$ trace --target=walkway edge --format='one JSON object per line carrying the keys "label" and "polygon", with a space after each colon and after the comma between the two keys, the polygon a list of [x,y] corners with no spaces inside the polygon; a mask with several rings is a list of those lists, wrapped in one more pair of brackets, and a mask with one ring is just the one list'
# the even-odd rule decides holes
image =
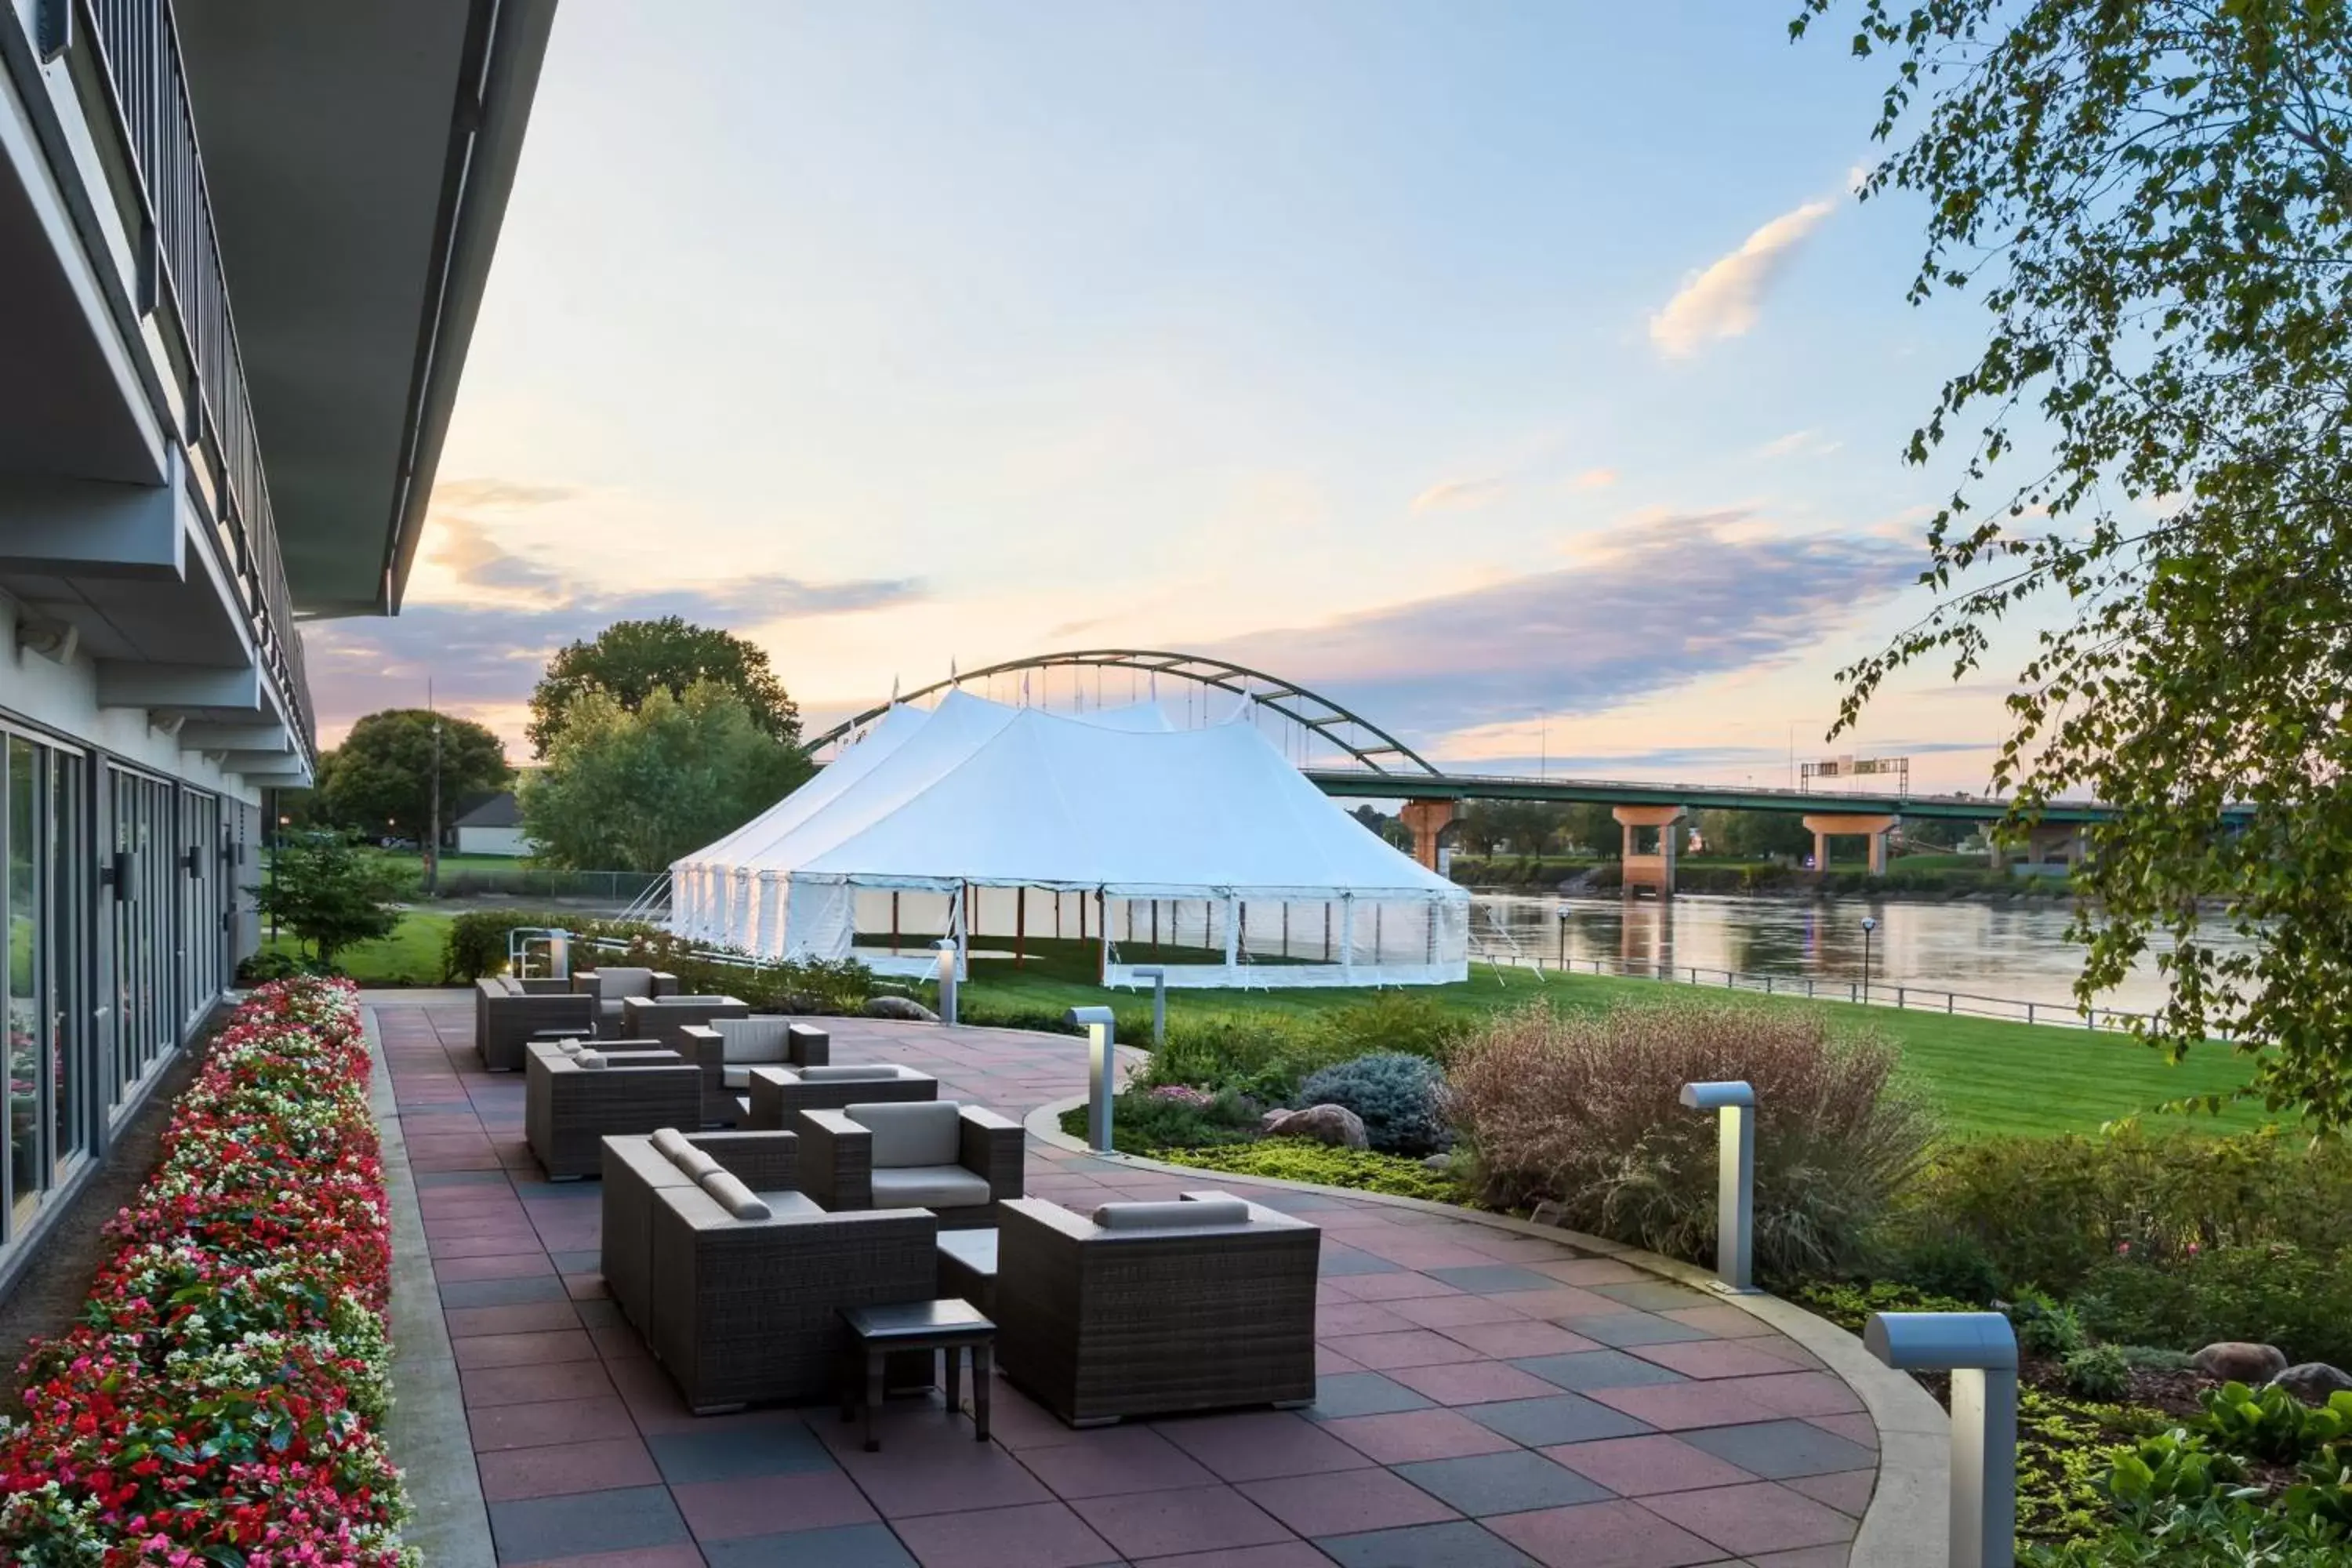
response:
{"label": "walkway edge", "polygon": [[373,1063],[370,1105],[379,1133],[393,1230],[391,1323],[396,1398],[384,1426],[387,1447],[403,1471],[413,1514],[402,1536],[434,1568],[495,1568],[496,1558],[451,1343],[446,1329],[392,1079],[373,1005],[362,1005],[362,1020]]}
{"label": "walkway edge", "polygon": [[[1348,1188],[1251,1174],[1246,1181],[1436,1215],[1461,1215],[1492,1226],[1559,1242],[1716,1294],[1723,1303],[1745,1310],[1814,1355],[1862,1399],[1880,1437],[1878,1479],[1849,1557],[1850,1568],[1943,1568],[1948,1535],[1949,1424],[1946,1413],[1913,1378],[1870,1357],[1859,1338],[1794,1304],[1764,1294],[1737,1295],[1722,1292],[1713,1273],[1672,1258],[1581,1233],[1462,1206]],[[1211,1181],[1223,1173],[1126,1154],[1099,1152],[1060,1130],[1061,1114],[1088,1102],[1079,1095],[1038,1107],[1024,1121],[1027,1134],[1051,1146],[1145,1170]]]}

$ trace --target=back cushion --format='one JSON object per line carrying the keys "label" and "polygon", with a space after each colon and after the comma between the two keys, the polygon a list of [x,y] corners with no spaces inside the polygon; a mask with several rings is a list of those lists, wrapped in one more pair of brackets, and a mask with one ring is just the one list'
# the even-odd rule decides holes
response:
{"label": "back cushion", "polygon": [[849,1065],[811,1067],[800,1069],[799,1076],[804,1082],[843,1082],[894,1080],[900,1077],[899,1069],[889,1064],[856,1064]]}
{"label": "back cushion", "polygon": [[717,1170],[699,1177],[698,1184],[703,1192],[723,1206],[733,1217],[742,1220],[756,1220],[772,1217],[770,1206],[754,1194],[735,1175],[723,1170]]}
{"label": "back cushion", "polygon": [[1189,1229],[1246,1225],[1249,1220],[1248,1206],[1239,1199],[1227,1199],[1197,1201],[1113,1203],[1097,1207],[1092,1216],[1095,1224],[1107,1230]]}
{"label": "back cushion", "polygon": [[788,1021],[778,1017],[754,1016],[742,1018],[722,1018],[714,1020],[710,1026],[719,1034],[723,1046],[723,1059],[729,1063],[767,1063],[789,1061]]}
{"label": "back cushion", "polygon": [[623,968],[605,967],[598,970],[598,995],[604,1000],[617,1000],[630,996],[649,996],[653,989],[651,969],[639,967]]}
{"label": "back cushion", "polygon": [[872,1163],[876,1168],[958,1164],[960,1161],[960,1107],[953,1101],[852,1104],[845,1112],[853,1121],[867,1128],[872,1135]]}

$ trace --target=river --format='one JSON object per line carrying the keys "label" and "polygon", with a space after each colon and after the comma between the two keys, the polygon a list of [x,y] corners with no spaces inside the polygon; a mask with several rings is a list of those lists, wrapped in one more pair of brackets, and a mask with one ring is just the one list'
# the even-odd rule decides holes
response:
{"label": "river", "polygon": [[[2005,903],[1793,899],[1684,894],[1670,900],[1485,892],[1474,895],[1473,940],[1493,952],[1498,924],[1526,958],[1554,964],[1563,953],[1574,968],[1635,973],[1660,969],[1724,971],[1844,987],[1863,979],[1866,917],[1877,923],[1867,935],[1872,991],[1900,986],[2069,1008],[2083,952],[2063,939],[2071,910],[2062,900]],[[2124,984],[2101,999],[2102,1007],[2144,1013],[2162,1005],[2166,982],[2146,957]]]}

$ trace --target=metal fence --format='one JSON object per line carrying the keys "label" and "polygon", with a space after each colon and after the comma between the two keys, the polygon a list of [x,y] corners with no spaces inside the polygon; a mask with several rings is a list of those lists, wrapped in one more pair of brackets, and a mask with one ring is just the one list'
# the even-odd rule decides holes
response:
{"label": "metal fence", "polygon": [[667,873],[544,869],[527,867],[487,867],[443,862],[437,879],[437,895],[446,898],[489,896],[596,901],[625,911],[635,906],[654,886],[667,887]]}

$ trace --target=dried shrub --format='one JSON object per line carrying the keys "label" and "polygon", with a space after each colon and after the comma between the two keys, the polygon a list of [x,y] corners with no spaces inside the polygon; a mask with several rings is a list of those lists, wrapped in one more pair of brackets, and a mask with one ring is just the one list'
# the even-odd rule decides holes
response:
{"label": "dried shrub", "polygon": [[1555,1201],[1570,1226],[1696,1262],[1711,1258],[1716,1230],[1717,1119],[1682,1108],[1677,1094],[1685,1082],[1743,1079],[1757,1092],[1756,1263],[1763,1273],[1784,1276],[1837,1268],[1860,1257],[1864,1235],[1923,1164],[1937,1130],[1922,1105],[1896,1084],[1897,1052],[1875,1037],[1832,1038],[1823,1016],[1810,1010],[1675,1002],[1561,1017],[1538,1008],[1497,1017],[1459,1047],[1449,1079],[1448,1115],[1474,1149],[1485,1200],[1503,1208]]}

